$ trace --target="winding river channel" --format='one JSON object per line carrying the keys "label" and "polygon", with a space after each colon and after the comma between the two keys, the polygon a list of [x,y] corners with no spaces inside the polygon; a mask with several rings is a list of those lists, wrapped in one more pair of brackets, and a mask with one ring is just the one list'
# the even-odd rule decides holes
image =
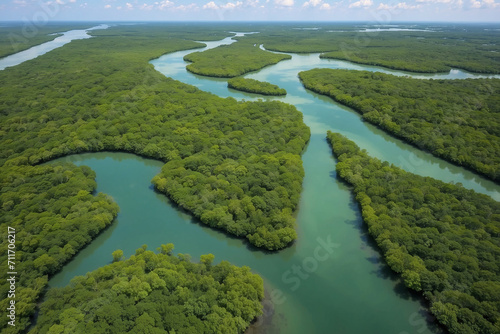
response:
{"label": "winding river channel", "polygon": [[[500,200],[500,186],[473,173],[443,161],[402,142],[363,121],[357,113],[324,97],[304,89],[297,76],[297,72],[317,67],[359,69],[426,78],[441,78],[452,79],[476,76],[455,69],[448,74],[418,75],[332,60],[320,59],[318,54],[291,54],[293,58],[244,76],[273,83],[287,90],[287,97],[265,98],[228,89],[226,80],[197,76],[186,71],[183,56],[194,51],[190,50],[165,55],[150,62],[163,74],[220,96],[246,100],[275,99],[295,105],[304,115],[304,122],[311,128],[311,139],[303,156],[305,175],[300,205],[297,215],[298,241],[288,248],[276,253],[267,253],[250,248],[243,240],[232,238],[218,231],[205,227],[174,206],[165,196],[155,193],[150,181],[160,170],[162,163],[123,153],[92,153],[69,156],[56,161],[70,161],[78,165],[89,165],[97,174],[98,191],[111,195],[121,208],[117,221],[81,252],[49,282],[52,287],[65,285],[76,275],[81,275],[111,262],[111,252],[121,248],[126,256],[131,256],[140,245],[147,244],[152,249],[169,242],[175,243],[175,252],[191,254],[196,261],[202,254],[213,253],[217,261],[226,260],[238,266],[246,265],[264,278],[268,297],[265,317],[249,329],[248,333],[321,334],[346,334],[379,333],[383,334],[438,333],[421,299],[409,292],[385,265],[364,226],[357,206],[348,186],[336,179],[335,162],[325,138],[327,129],[342,133],[373,155],[419,175],[429,176],[448,182],[460,182],[466,187]],[[234,42],[230,37],[220,41],[207,43],[207,49]]]}

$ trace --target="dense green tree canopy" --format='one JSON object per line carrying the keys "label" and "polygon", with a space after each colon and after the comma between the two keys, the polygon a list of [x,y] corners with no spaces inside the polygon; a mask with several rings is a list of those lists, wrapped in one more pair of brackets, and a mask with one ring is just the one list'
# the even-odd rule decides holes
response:
{"label": "dense green tree canopy", "polygon": [[16,300],[16,327],[8,326],[7,321],[11,320],[5,316],[0,317],[0,326],[2,333],[19,333],[29,325],[29,318],[33,313],[39,297],[46,287],[48,277],[60,270],[62,266],[95,237],[98,233],[111,224],[118,211],[118,207],[110,198],[100,193],[95,196],[91,194],[95,188],[95,173],[87,167],[77,167],[71,164],[38,166],[4,166],[0,168],[0,229],[4,235],[0,242],[0,265],[6,271],[12,263],[8,262],[8,240],[6,236],[9,227],[15,229],[15,257],[11,260],[17,273],[16,280],[15,298],[8,298],[9,285],[6,279],[0,281],[1,310],[6,310],[11,300]]}
{"label": "dense green tree canopy", "polygon": [[233,78],[228,80],[228,87],[238,90],[246,92],[259,94],[266,95],[273,95],[277,96],[281,95],[285,95],[287,94],[286,90],[279,87],[270,83],[257,80],[253,79],[243,78]]}
{"label": "dense green tree canopy", "polygon": [[248,267],[236,267],[224,261],[216,265],[211,264],[215,256],[211,254],[201,256],[201,262],[197,264],[189,261],[189,256],[181,254],[177,256],[169,255],[174,245],[168,244],[159,248],[160,254],[149,251],[144,247],[137,250],[135,255],[126,260],[118,261],[87,274],[73,279],[68,287],[50,289],[41,308],[40,314],[36,327],[29,333],[90,333],[117,333],[188,334],[243,333],[253,319],[262,313],[262,306],[260,302],[264,296],[263,280],[257,275],[251,273]]}
{"label": "dense green tree canopy", "polygon": [[208,76],[219,77],[235,77],[253,71],[258,70],[269,65],[275,64],[282,60],[291,58],[290,55],[277,54],[262,50],[256,45],[241,42],[237,42],[229,45],[223,45],[216,48],[201,52],[196,52],[186,55],[183,59],[192,62],[185,68],[194,73]]}
{"label": "dense green tree canopy", "polygon": [[363,119],[380,127],[388,132],[453,163],[469,168],[500,182],[500,79],[432,80],[423,80],[400,77],[374,72],[345,70],[313,69],[298,74],[306,88],[331,97],[335,100],[352,108],[362,114]]}
{"label": "dense green tree canopy", "polygon": [[418,176],[370,157],[354,143],[339,134],[329,132],[328,137],[338,161],[336,169],[339,176],[351,185],[361,207],[363,219],[391,269],[401,275],[405,285],[411,289],[422,292],[429,302],[431,311],[436,317],[452,334],[467,333],[500,334],[500,204],[489,197],[464,188],[460,185],[449,184],[427,177]]}

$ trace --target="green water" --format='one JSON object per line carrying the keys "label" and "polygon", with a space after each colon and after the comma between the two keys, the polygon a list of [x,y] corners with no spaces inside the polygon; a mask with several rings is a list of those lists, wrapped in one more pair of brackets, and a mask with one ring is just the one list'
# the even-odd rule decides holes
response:
{"label": "green water", "polygon": [[[467,187],[500,199],[500,187],[476,175],[420,151],[361,121],[356,113],[304,89],[297,78],[298,71],[319,67],[362,67],[343,62],[321,60],[315,55],[294,55],[291,59],[247,76],[268,81],[287,89],[288,93],[282,100],[295,105],[304,115],[304,121],[312,130],[311,140],[303,156],[305,175],[297,219],[299,239],[294,245],[277,253],[267,253],[251,248],[242,240],[229,237],[220,232],[201,225],[172,205],[165,196],[154,193],[150,180],[161,168],[162,163],[123,153],[97,153],[76,155],[60,159],[90,166],[97,174],[98,191],[111,195],[121,208],[117,221],[71,261],[62,272],[51,279],[50,286],[66,285],[73,276],[83,274],[111,262],[111,252],[121,248],[127,257],[144,243],[153,249],[164,243],[174,242],[176,253],[190,253],[195,260],[202,254],[213,253],[217,261],[227,260],[237,265],[247,265],[264,278],[268,294],[274,297],[265,302],[274,312],[268,312],[264,321],[251,328],[250,333],[291,333],[345,334],[378,333],[384,334],[439,333],[425,320],[430,318],[419,298],[409,293],[383,262],[364,228],[358,208],[348,187],[336,179],[335,162],[325,138],[327,129],[344,133],[372,155],[391,162],[413,172],[447,181],[461,182]],[[166,75],[219,95],[251,100],[258,96],[227,90],[226,81],[196,76],[187,72],[182,58],[188,51],[166,55],[152,62],[158,70]],[[363,67],[370,70],[381,70],[373,67]],[[211,48],[219,43],[211,43]]]}

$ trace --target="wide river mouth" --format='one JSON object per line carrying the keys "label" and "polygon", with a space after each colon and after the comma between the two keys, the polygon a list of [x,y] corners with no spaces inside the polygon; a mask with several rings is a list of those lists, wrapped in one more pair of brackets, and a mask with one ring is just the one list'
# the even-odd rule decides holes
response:
{"label": "wide river mouth", "polygon": [[[150,62],[165,75],[220,96],[246,100],[275,99],[295,105],[304,115],[304,121],[311,129],[311,139],[303,156],[305,175],[297,219],[298,240],[291,247],[276,253],[268,253],[248,247],[247,243],[201,225],[188,214],[179,210],[165,196],[154,192],[150,181],[160,170],[163,163],[129,154],[107,152],[79,154],[55,160],[90,166],[97,174],[98,191],[111,195],[121,208],[117,221],[81,252],[49,281],[52,287],[66,285],[75,275],[80,275],[112,262],[111,252],[121,248],[126,256],[134,254],[135,250],[145,243],[152,249],[169,242],[175,243],[175,252],[191,254],[194,261],[202,254],[213,253],[216,261],[227,260],[238,266],[246,265],[264,278],[268,294],[273,298],[267,302],[274,314],[268,314],[263,324],[258,323],[250,329],[250,333],[287,333],[349,334],[372,333],[396,334],[411,333],[439,333],[420,298],[410,293],[385,265],[364,227],[358,207],[348,186],[336,179],[335,162],[325,138],[327,130],[343,133],[371,155],[399,166],[411,172],[450,182],[460,182],[466,187],[500,200],[500,186],[473,173],[434,157],[400,141],[361,120],[357,113],[334,102],[330,99],[305,90],[297,77],[297,72],[318,67],[360,69],[404,75],[409,73],[319,58],[318,54],[291,54],[293,58],[244,76],[273,83],[287,90],[287,97],[271,98],[238,92],[227,88],[227,80],[198,76],[186,71],[183,56],[200,49],[170,53]],[[458,70],[454,70],[448,74],[414,75],[420,78],[428,77],[453,79],[477,76]],[[233,42],[230,37],[220,41],[206,43],[208,48]]]}

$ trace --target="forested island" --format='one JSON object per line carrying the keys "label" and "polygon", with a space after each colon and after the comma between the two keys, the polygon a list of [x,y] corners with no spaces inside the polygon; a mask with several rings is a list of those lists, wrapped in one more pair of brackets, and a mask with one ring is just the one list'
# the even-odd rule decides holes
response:
{"label": "forested island", "polygon": [[197,334],[230,333],[243,333],[253,319],[262,313],[262,306],[260,302],[264,296],[263,280],[257,275],[251,273],[248,267],[239,268],[224,261],[216,265],[211,264],[215,257],[211,254],[202,255],[199,263],[192,263],[188,254],[171,255],[173,244],[159,246],[157,253],[147,250],[146,244],[128,259],[123,260],[119,250],[113,253],[114,263],[96,270],[84,276],[75,277],[67,287],[50,289],[40,309],[40,313],[37,325],[28,333],[117,333]]}
{"label": "forested island", "polygon": [[500,111],[500,79],[436,80],[424,80],[393,76],[388,74],[364,71],[321,69],[314,69],[299,73],[302,82],[307,89],[329,96],[339,102],[352,108],[362,114],[363,119],[406,141],[454,163],[474,170],[496,181],[500,181],[500,119],[497,115]]}
{"label": "forested island", "polygon": [[223,77],[228,78],[235,77],[253,71],[258,70],[266,66],[278,63],[283,60],[290,59],[291,55],[278,54],[262,50],[257,45],[241,42],[225,45],[202,52],[195,52],[185,56],[184,60],[193,62],[186,67],[186,69],[196,74],[215,77]]}
{"label": "forested island", "polygon": [[381,250],[388,265],[401,276],[406,286],[416,291],[421,291],[430,304],[430,309],[440,323],[453,334],[464,333],[498,334],[500,322],[500,204],[489,197],[464,188],[459,185],[449,184],[427,177],[421,177],[371,157],[354,143],[340,134],[328,132],[328,139],[338,161],[336,168],[338,175],[352,187],[369,232]]}
{"label": "forested island", "polygon": [[279,86],[253,79],[241,78],[233,78],[228,80],[228,87],[231,88],[242,91],[252,93],[266,95],[279,96],[286,95],[286,90],[279,87]]}

